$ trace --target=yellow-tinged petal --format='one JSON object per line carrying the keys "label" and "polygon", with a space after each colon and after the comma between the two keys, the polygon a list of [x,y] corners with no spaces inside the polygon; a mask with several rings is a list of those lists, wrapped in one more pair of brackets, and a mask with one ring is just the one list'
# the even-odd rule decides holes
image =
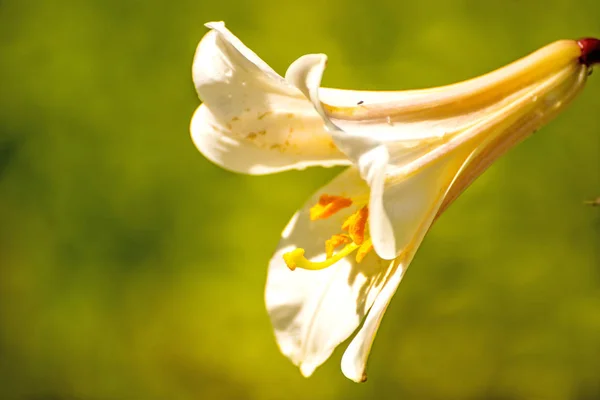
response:
{"label": "yellow-tinged petal", "polygon": [[[500,155],[538,129],[563,110],[583,87],[589,72],[589,65],[581,61],[582,49],[579,42],[566,40],[553,43],[512,64],[481,77],[464,82],[439,88],[400,92],[360,92],[319,88],[326,61],[325,55],[309,55],[301,57],[288,70],[285,79],[294,84],[313,102],[315,109],[323,118],[337,145],[358,167],[363,177],[371,187],[371,208],[370,229],[375,251],[383,258],[392,259],[401,253],[408,239],[405,234],[408,221],[420,221],[425,215],[438,214],[440,207],[450,203],[444,197],[449,190],[449,198],[455,198]],[[398,192],[405,193],[404,185],[416,188],[410,191],[413,200],[396,201]],[[412,208],[418,209],[410,215],[406,210]],[[461,175],[455,176],[460,169]]]}

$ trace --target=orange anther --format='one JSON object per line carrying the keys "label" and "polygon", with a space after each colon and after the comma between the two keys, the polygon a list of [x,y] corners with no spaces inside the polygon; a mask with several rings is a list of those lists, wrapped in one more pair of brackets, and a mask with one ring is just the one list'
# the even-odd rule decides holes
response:
{"label": "orange anther", "polygon": [[364,242],[363,243],[358,250],[356,256],[356,262],[359,263],[363,260],[366,255],[373,249],[373,247],[371,239],[369,239]]}
{"label": "orange anther", "polygon": [[369,213],[367,205],[360,209],[349,217],[342,225],[342,230],[348,231],[348,233],[353,242],[360,245],[364,242],[365,231]]}
{"label": "orange anther", "polygon": [[348,198],[340,196],[330,195],[325,194],[321,195],[317,204],[310,208],[310,220],[324,219],[329,217],[344,208],[346,208],[352,205],[352,200]]}
{"label": "orange anther", "polygon": [[343,234],[335,234],[329,239],[325,242],[326,254],[327,258],[332,257],[334,252],[335,248],[343,244],[347,244],[352,242],[351,238],[347,235]]}

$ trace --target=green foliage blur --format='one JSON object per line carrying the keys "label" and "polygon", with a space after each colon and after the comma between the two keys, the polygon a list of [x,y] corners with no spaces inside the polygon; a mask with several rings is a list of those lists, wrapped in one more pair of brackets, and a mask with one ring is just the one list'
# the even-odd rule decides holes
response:
{"label": "green foliage blur", "polygon": [[345,379],[338,368],[343,346],[308,380],[278,352],[262,300],[267,263],[289,218],[311,193],[340,171],[317,169],[255,178],[226,172],[205,160],[192,144],[187,127],[198,102],[189,73],[196,45],[206,31],[203,22],[223,19],[234,33],[280,73],[298,56],[315,51],[329,54],[325,86],[359,89],[410,89],[452,83],[495,69],[557,39],[600,35],[598,0],[323,1],[89,0],[0,0],[0,400],[323,399],[600,399],[600,209],[582,204],[600,195],[600,76],[592,76],[583,94],[556,120],[502,158],[455,203],[430,231],[385,317],[370,358],[368,383],[359,385]]}

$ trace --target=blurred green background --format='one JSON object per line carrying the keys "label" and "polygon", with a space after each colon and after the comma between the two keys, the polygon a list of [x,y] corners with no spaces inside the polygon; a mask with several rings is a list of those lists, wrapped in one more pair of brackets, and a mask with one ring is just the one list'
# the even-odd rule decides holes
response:
{"label": "blurred green background", "polygon": [[267,262],[289,217],[308,195],[340,171],[319,169],[261,177],[236,176],[209,163],[195,150],[188,133],[189,118],[199,103],[191,81],[190,62],[207,20],[223,20],[244,42],[281,73],[297,56],[314,51],[329,54],[325,86],[361,89],[397,89],[435,86],[464,79],[495,69],[557,39],[600,35],[598,0],[382,1],[310,0],[286,3],[278,1],[0,0],[0,399],[50,400],[193,399],[600,399],[600,210],[582,203],[600,194],[600,76],[592,76],[586,90],[563,115],[499,161],[456,202],[430,232],[385,317],[371,355],[368,382],[360,386],[344,379],[338,368],[342,348],[308,381],[278,352],[262,301]]}

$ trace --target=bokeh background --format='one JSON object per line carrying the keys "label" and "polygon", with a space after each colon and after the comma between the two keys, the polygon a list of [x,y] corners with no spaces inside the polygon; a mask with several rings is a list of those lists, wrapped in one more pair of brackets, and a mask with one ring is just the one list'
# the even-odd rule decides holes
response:
{"label": "bokeh background", "polygon": [[1,0],[0,9],[0,400],[292,399],[600,399],[600,209],[582,203],[600,195],[600,76],[592,76],[587,89],[562,116],[497,162],[442,217],[428,235],[386,315],[371,354],[368,383],[359,386],[344,379],[339,370],[340,350],[308,380],[278,352],[262,302],[267,263],[287,220],[308,195],[340,171],[319,169],[260,177],[237,176],[212,165],[197,152],[188,136],[189,119],[199,103],[189,73],[196,44],[206,31],[203,22],[225,19],[230,29],[282,74],[293,59],[310,51],[329,54],[325,86],[362,89],[398,89],[436,86],[472,77],[508,63],[556,39],[600,35],[598,0],[382,1],[308,0],[288,3],[281,1]]}

